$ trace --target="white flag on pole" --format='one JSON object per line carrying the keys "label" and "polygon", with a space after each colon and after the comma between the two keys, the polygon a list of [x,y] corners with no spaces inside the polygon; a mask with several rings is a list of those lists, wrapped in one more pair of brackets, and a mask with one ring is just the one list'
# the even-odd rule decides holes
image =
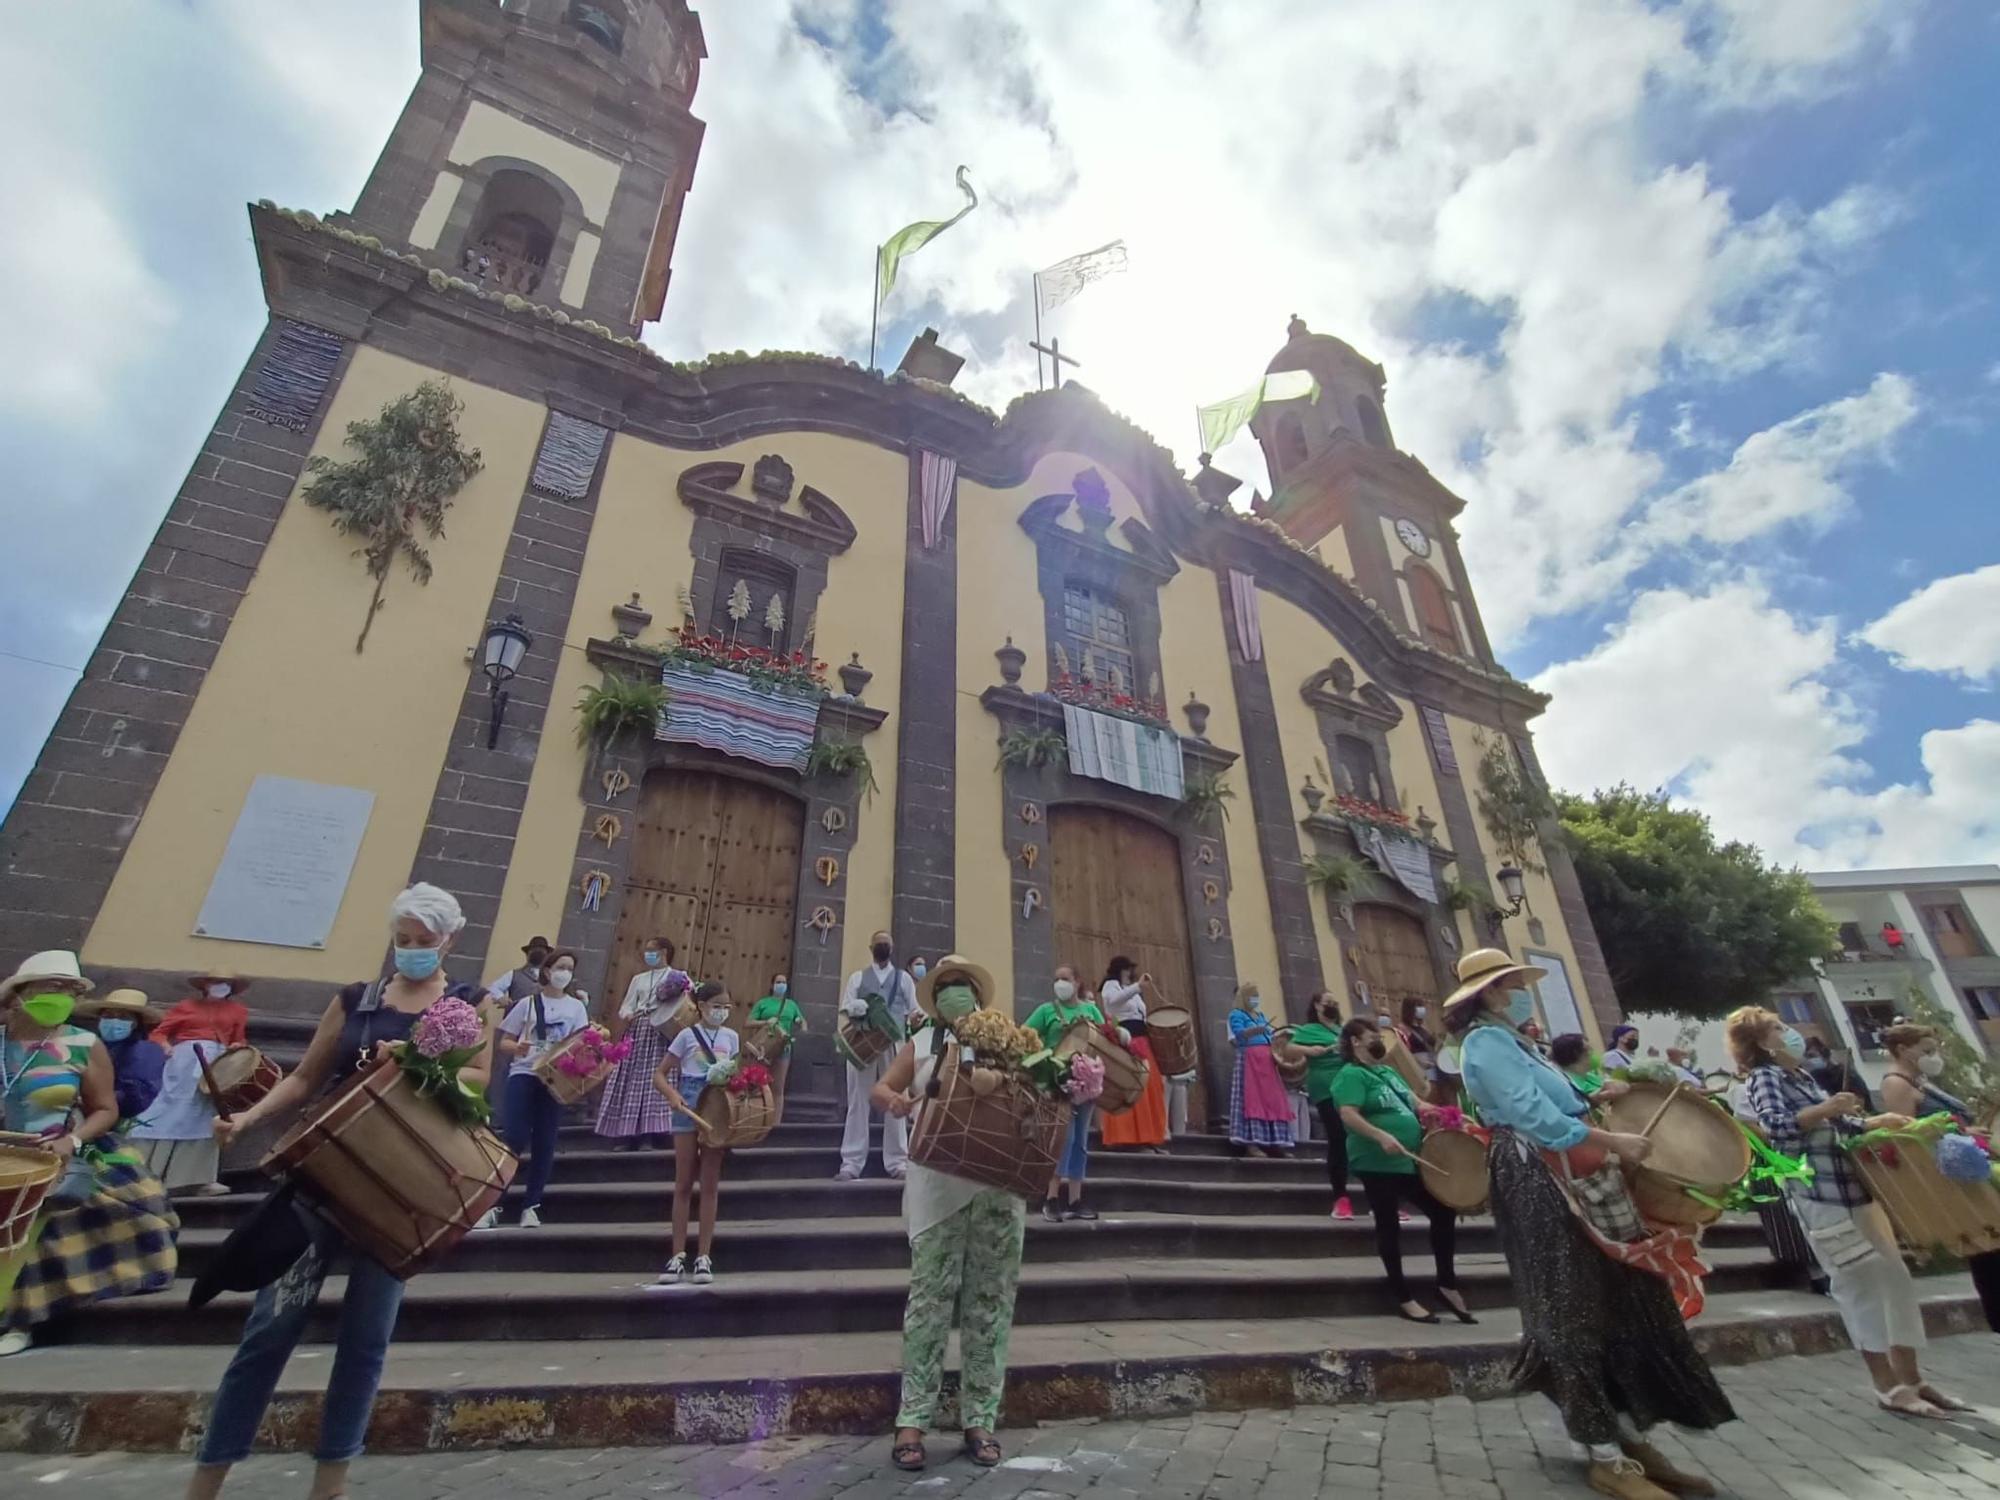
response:
{"label": "white flag on pole", "polygon": [[1104,245],[1062,260],[1038,273],[1036,280],[1040,312],[1052,311],[1074,297],[1090,284],[1106,276],[1123,272],[1127,269],[1127,248],[1123,240],[1115,240]]}

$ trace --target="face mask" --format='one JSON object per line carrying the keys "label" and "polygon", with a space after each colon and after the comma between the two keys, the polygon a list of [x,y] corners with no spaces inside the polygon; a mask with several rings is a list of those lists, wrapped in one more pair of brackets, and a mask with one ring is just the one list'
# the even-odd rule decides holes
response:
{"label": "face mask", "polygon": [[1413,1013],[1414,1019],[1421,1020],[1427,1017],[1427,1007],[1418,1006],[1414,1009]]}
{"label": "face mask", "polygon": [[1243,1003],[1246,1009],[1252,1011],[1256,1011],[1260,1006],[1260,996],[1256,994],[1246,996]]}
{"label": "face mask", "polygon": [[646,950],[643,956],[645,964],[649,967],[658,967],[662,960],[662,954],[656,950]]}
{"label": "face mask", "polygon": [[1506,1015],[1509,1022],[1518,1028],[1534,1021],[1534,998],[1526,989],[1508,992]]}
{"label": "face mask", "polygon": [[772,993],[779,997],[787,996],[789,987],[788,982],[780,980],[774,983],[772,987]]}
{"label": "face mask", "polygon": [[1801,1059],[1806,1055],[1805,1041],[1801,1033],[1789,1026],[1784,1026],[1779,1029],[1777,1035],[1780,1046],[1794,1058]]}
{"label": "face mask", "polygon": [[944,985],[937,990],[935,1000],[939,1017],[947,1023],[957,1022],[974,1013],[978,1008],[977,997],[970,986],[960,984]]}
{"label": "face mask", "polygon": [[394,955],[394,965],[400,975],[408,980],[419,981],[427,979],[436,973],[441,963],[443,953],[437,948],[398,948]]}
{"label": "face mask", "polygon": [[1368,1043],[1365,1050],[1367,1055],[1371,1058],[1379,1061],[1386,1056],[1386,1045],[1378,1039]]}
{"label": "face mask", "polygon": [[74,1008],[75,997],[68,994],[51,992],[32,996],[21,1002],[21,1010],[33,1021],[44,1026],[57,1026],[68,1020]]}
{"label": "face mask", "polygon": [[1932,1053],[1920,1056],[1917,1061],[1918,1069],[1928,1077],[1938,1077],[1945,1071],[1946,1063],[1941,1053]]}
{"label": "face mask", "polygon": [[559,989],[567,989],[573,978],[573,970],[567,969],[558,969],[550,971],[550,979],[552,984]]}
{"label": "face mask", "polygon": [[208,999],[215,1001],[220,1001],[230,999],[232,988],[228,983],[207,985],[205,992]]}
{"label": "face mask", "polygon": [[1053,988],[1055,998],[1061,1002],[1068,1002],[1074,998],[1076,991],[1076,985],[1070,980],[1055,980]]}
{"label": "face mask", "polygon": [[538,970],[546,963],[548,955],[545,950],[536,950],[526,955],[528,969]]}
{"label": "face mask", "polygon": [[108,1043],[120,1042],[129,1038],[135,1030],[135,1022],[129,1018],[120,1017],[116,1018],[107,1017],[100,1020],[98,1027],[98,1033],[101,1039]]}
{"label": "face mask", "polygon": [[928,973],[927,965],[922,960],[918,960],[912,966],[912,973],[914,978],[921,979]]}
{"label": "face mask", "polygon": [[710,1027],[720,1027],[726,1024],[729,1018],[730,1012],[726,1005],[707,1008],[706,1015]]}

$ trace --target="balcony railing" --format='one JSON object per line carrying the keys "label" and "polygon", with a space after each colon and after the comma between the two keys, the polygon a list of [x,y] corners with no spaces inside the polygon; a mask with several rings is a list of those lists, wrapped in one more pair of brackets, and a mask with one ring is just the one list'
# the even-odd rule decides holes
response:
{"label": "balcony railing", "polygon": [[538,288],[546,269],[543,262],[501,251],[488,246],[476,246],[466,249],[462,258],[462,271],[465,276],[495,290],[525,296],[532,295]]}

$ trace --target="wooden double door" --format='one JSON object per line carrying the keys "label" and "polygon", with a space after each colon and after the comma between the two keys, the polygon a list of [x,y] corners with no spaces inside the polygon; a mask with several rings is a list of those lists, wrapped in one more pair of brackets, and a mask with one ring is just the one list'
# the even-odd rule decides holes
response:
{"label": "wooden double door", "polygon": [[635,839],[609,973],[614,1004],[632,974],[643,966],[643,947],[655,935],[670,938],[677,947],[676,963],[699,982],[716,978],[726,983],[739,1008],[766,994],[773,974],[790,969],[796,932],[795,909],[804,804],[780,791],[758,783],[701,771],[652,772],[642,786]]}
{"label": "wooden double door", "polygon": [[1359,978],[1366,984],[1375,1012],[1401,1023],[1406,1002],[1414,1001],[1432,1007],[1426,1028],[1435,1032],[1440,1024],[1438,979],[1423,921],[1394,907],[1363,904],[1354,909]]}
{"label": "wooden double door", "polygon": [[[1185,1008],[1194,1016],[1198,1037],[1209,1020],[1202,1015],[1193,976],[1178,840],[1171,833],[1130,815],[1109,809],[1082,806],[1053,808],[1049,813],[1056,962],[1074,967],[1083,983],[1098,989],[1112,956],[1125,955],[1153,978],[1161,1003]],[[1204,1093],[1198,1085],[1189,1100],[1189,1119],[1197,1125],[1207,1117]]]}

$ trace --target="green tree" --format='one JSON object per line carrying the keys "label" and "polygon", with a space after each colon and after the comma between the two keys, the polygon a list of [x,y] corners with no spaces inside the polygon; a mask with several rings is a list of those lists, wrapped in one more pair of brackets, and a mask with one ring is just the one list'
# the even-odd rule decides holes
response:
{"label": "green tree", "polygon": [[1620,999],[1626,1009],[1716,1019],[1741,1005],[1764,1002],[1773,988],[1801,974],[1836,947],[1836,932],[1802,873],[1769,867],[1754,846],[1738,842],[1718,844],[1705,814],[1673,806],[1663,793],[1645,794],[1622,785],[1587,796],[1557,794],[1561,827],[1574,858],[1582,892]]}
{"label": "green tree", "polygon": [[1902,1013],[1912,1022],[1929,1028],[1936,1034],[1946,1068],[1936,1081],[1944,1090],[1969,1106],[1976,1121],[1985,1122],[2000,1105],[2000,1066],[1980,1048],[1970,1042],[1949,1013],[1934,998],[1927,987],[1917,982],[1909,985]]}
{"label": "green tree", "polygon": [[357,456],[338,460],[316,455],[306,466],[313,477],[301,495],[307,505],[330,512],[336,532],[361,539],[357,552],[376,585],[356,645],[362,652],[393,564],[400,554],[418,584],[428,583],[434,569],[426,542],[444,536],[444,515],[457,491],[484,466],[479,450],[462,448],[454,421],[464,405],[443,383],[426,382],[410,393],[386,404],[376,419],[348,424],[347,445]]}

